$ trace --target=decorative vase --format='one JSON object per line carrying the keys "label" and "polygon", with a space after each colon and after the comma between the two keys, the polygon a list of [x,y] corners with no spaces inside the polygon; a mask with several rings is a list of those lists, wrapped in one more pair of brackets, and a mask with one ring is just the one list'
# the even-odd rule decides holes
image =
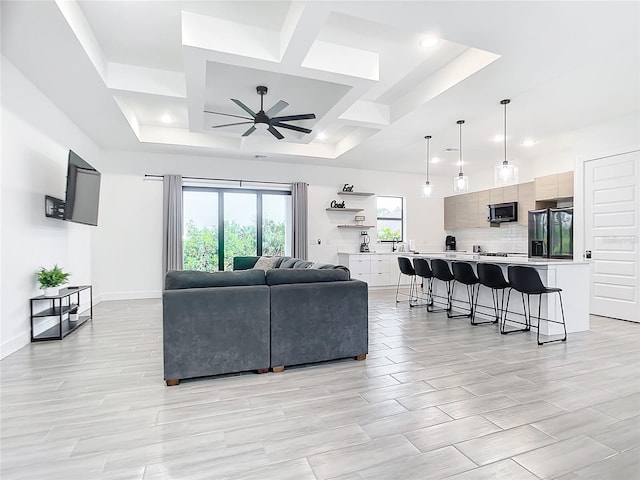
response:
{"label": "decorative vase", "polygon": [[44,296],[50,297],[51,296],[57,296],[59,292],[59,288],[57,287],[48,287],[44,289]]}

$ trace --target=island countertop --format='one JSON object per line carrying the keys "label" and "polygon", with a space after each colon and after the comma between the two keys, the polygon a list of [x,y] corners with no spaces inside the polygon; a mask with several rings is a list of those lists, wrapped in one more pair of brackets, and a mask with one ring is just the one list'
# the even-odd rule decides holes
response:
{"label": "island countertop", "polygon": [[435,258],[443,259],[449,261],[463,261],[476,263],[480,262],[502,264],[538,266],[561,265],[580,265],[590,263],[586,261],[578,261],[571,259],[558,259],[537,257],[529,258],[525,256],[509,256],[505,257],[499,256],[490,256],[474,253],[438,252],[437,253],[411,254],[411,256],[430,259]]}

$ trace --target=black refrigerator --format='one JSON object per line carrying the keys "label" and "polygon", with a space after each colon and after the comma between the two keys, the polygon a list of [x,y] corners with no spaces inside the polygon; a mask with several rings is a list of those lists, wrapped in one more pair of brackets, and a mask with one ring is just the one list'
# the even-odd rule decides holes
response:
{"label": "black refrigerator", "polygon": [[564,258],[573,258],[573,208],[551,208],[547,209],[528,211],[528,251],[529,257]]}

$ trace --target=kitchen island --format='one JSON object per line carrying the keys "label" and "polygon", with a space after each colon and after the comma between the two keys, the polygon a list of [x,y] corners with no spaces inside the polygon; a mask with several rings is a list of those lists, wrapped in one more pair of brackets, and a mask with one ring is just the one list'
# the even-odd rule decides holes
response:
{"label": "kitchen island", "polygon": [[[507,270],[510,265],[518,265],[531,266],[537,270],[544,285],[548,287],[561,287],[567,332],[571,333],[589,330],[589,263],[585,261],[577,261],[564,259],[529,258],[518,256],[499,257],[468,253],[442,252],[444,253],[420,254],[413,256],[430,260],[436,258],[445,259],[450,265],[454,261],[461,261],[470,263],[476,272],[478,263],[491,263],[499,265],[507,279]],[[561,322],[561,309],[557,294],[542,295],[541,317]],[[481,285],[478,297],[478,313],[480,322],[493,312],[491,290]],[[514,290],[511,294],[507,323],[508,327],[523,328],[509,321],[510,318],[522,321],[522,316],[516,315],[524,312],[520,294]],[[454,310],[467,304],[467,287],[457,284],[454,293]],[[541,321],[540,330],[541,335],[556,335],[562,333],[562,325]],[[446,296],[445,283],[434,279],[434,293],[440,296],[441,302]],[[538,299],[532,296],[531,301],[532,311],[537,315]]]}

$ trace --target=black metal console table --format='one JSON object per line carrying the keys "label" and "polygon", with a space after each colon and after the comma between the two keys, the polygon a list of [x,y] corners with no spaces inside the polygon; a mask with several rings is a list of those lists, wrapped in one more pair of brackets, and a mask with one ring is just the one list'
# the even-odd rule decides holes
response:
{"label": "black metal console table", "polygon": [[[92,309],[93,305],[92,294],[92,288],[89,284],[83,286],[69,287],[60,289],[59,294],[54,296],[49,296],[41,295],[30,299],[31,319],[31,341],[60,340],[74,331],[88,321],[92,319]],[[35,334],[35,329],[39,319],[43,319],[46,317],[58,317],[58,323],[39,333]],[[81,292],[88,290],[89,300],[89,309],[85,308],[80,314],[81,308]],[[36,311],[36,308],[41,308],[46,301],[47,307],[41,310]]]}

